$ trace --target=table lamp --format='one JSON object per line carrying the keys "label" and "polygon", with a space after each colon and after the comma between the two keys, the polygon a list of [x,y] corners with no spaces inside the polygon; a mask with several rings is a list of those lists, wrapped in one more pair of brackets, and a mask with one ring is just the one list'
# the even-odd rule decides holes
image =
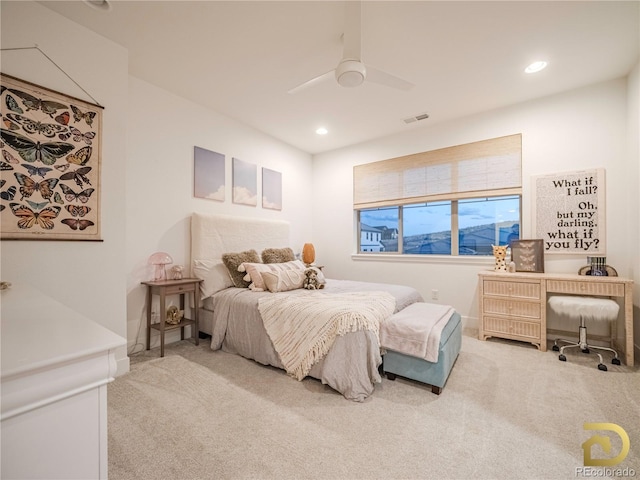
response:
{"label": "table lamp", "polygon": [[150,256],[148,260],[148,264],[155,266],[153,281],[166,280],[167,276],[166,273],[165,266],[173,262],[172,257],[168,253],[162,252],[156,252]]}
{"label": "table lamp", "polygon": [[314,245],[311,243],[305,243],[303,247],[302,254],[302,260],[307,266],[313,264],[315,260],[315,252]]}

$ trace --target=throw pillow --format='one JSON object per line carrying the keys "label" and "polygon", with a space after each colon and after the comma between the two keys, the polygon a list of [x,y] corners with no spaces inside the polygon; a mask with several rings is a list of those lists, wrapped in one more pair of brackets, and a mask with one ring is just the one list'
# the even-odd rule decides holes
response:
{"label": "throw pillow", "polygon": [[221,290],[234,286],[234,284],[225,265],[221,261],[205,260],[200,260],[196,259],[193,263],[193,272],[194,276],[203,280],[200,285],[202,298],[208,297]]}
{"label": "throw pillow", "polygon": [[249,287],[253,290],[258,291],[265,291],[265,285],[261,273],[269,271],[270,272],[293,270],[303,270],[306,268],[302,262],[298,260],[281,263],[271,263],[267,264],[261,263],[244,263],[237,268],[241,272],[246,272],[247,276],[244,277],[244,281],[250,281],[251,283]]}
{"label": "throw pillow", "polygon": [[288,247],[284,248],[269,248],[262,251],[261,255],[263,263],[282,263],[291,261],[295,260],[295,256],[293,250]]}
{"label": "throw pillow", "polygon": [[235,253],[226,253],[222,255],[222,259],[233,281],[234,286],[242,288],[247,288],[251,284],[243,279],[245,274],[238,271],[238,267],[243,263],[259,263],[260,259],[257,252],[252,249],[251,250]]}
{"label": "throw pillow", "polygon": [[267,290],[271,292],[282,292],[302,288],[305,277],[304,270],[298,269],[293,270],[277,271],[266,271],[261,274],[264,283]]}

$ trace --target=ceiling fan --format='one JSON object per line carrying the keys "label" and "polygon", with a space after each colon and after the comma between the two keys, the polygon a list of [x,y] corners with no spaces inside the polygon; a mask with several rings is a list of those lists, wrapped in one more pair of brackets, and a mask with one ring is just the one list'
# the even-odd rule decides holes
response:
{"label": "ceiling fan", "polygon": [[288,91],[289,94],[293,94],[329,79],[334,76],[338,84],[344,87],[355,87],[361,85],[365,80],[386,86],[402,90],[410,90],[414,85],[407,81],[371,66],[362,62],[361,57],[361,1],[345,1],[345,30],[343,38],[343,57],[335,68],[321,75],[315,77],[299,85]]}

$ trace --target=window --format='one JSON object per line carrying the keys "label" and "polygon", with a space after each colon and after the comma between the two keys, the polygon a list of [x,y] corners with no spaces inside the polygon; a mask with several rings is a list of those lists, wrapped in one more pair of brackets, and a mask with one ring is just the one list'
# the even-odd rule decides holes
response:
{"label": "window", "polygon": [[451,254],[451,238],[452,232],[451,217],[451,208],[452,202],[448,201],[409,205],[403,206],[403,248],[402,252],[408,254]]}
{"label": "window", "polygon": [[[373,227],[380,231],[379,244],[361,241],[359,252],[391,252],[407,254],[463,255],[492,255],[492,245],[504,245],[519,237],[520,215],[520,196],[507,196],[474,199],[413,204],[390,208],[364,209],[359,212],[359,224],[362,231],[370,231]],[[400,251],[397,232],[402,223],[402,242]]]}
{"label": "window", "polygon": [[381,252],[405,254],[470,255],[492,255],[492,244],[508,244],[511,240],[519,238],[521,203],[521,135],[503,137],[354,167],[354,201],[359,235],[358,252]]}
{"label": "window", "polygon": [[[359,252],[398,252],[398,241],[399,207],[390,207],[388,208],[369,209],[360,211],[358,223],[359,223],[360,235]],[[369,238],[369,234],[374,231],[379,232],[379,240],[376,242],[371,242]]]}
{"label": "window", "polygon": [[518,240],[521,220],[520,215],[520,196],[506,196],[477,199],[464,200],[458,201],[458,235],[459,255],[492,255],[492,245],[503,245],[508,244],[513,240]]}

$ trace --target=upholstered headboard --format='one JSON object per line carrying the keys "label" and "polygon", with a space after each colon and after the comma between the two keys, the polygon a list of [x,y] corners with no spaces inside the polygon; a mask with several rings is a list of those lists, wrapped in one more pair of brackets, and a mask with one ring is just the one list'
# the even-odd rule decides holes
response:
{"label": "upholstered headboard", "polygon": [[259,254],[266,248],[280,248],[290,246],[290,233],[289,222],[284,221],[232,216],[228,215],[212,215],[193,213],[191,219],[191,275],[203,279],[202,297],[206,297],[217,291],[233,285],[228,273],[222,261],[222,255],[226,253],[243,251],[253,249]]}

